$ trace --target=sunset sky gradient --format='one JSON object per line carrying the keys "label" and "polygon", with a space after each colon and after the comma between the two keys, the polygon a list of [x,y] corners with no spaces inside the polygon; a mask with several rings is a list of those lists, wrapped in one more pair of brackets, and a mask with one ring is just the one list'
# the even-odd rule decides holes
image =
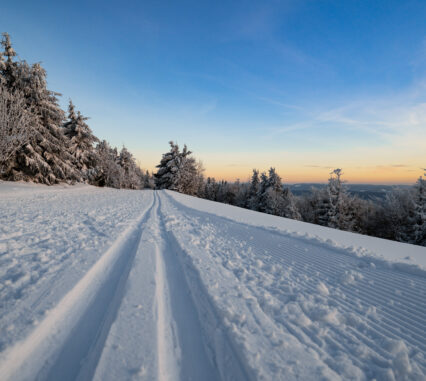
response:
{"label": "sunset sky gradient", "polygon": [[19,57],[31,63],[41,61],[48,72],[49,88],[62,93],[61,104],[65,107],[70,97],[83,114],[91,118],[89,122],[96,135],[116,146],[126,145],[146,169],[153,170],[168,147],[169,140],[185,143],[204,164],[206,175],[228,180],[249,178],[252,168],[264,170],[274,166],[285,182],[325,182],[332,167],[342,167],[345,179],[353,183],[413,183],[423,172],[426,162],[426,9],[425,1],[314,1],[110,1],[36,1],[3,2],[0,6],[0,30],[9,32]]}

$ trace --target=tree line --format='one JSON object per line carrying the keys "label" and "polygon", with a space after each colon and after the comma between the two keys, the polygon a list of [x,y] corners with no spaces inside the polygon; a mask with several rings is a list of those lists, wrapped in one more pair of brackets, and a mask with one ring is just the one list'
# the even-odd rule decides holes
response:
{"label": "tree line", "polygon": [[76,108],[70,100],[67,114],[58,104],[59,93],[47,89],[46,72],[39,63],[30,65],[24,60],[19,60],[7,33],[3,33],[1,44],[3,50],[0,54],[0,179],[15,181],[23,180],[46,184],[85,182],[94,185],[133,189],[150,188],[154,186],[152,175],[141,170],[132,154],[124,147],[119,151],[103,140],[98,139],[87,124],[87,119]]}
{"label": "tree line", "polygon": [[170,150],[163,155],[154,175],[142,170],[131,153],[124,146],[120,151],[107,142],[96,137],[86,122],[88,118],[82,115],[70,100],[67,112],[61,109],[58,102],[60,94],[47,89],[46,72],[39,63],[30,65],[24,60],[18,60],[7,33],[3,33],[0,55],[0,179],[14,181],[25,180],[49,185],[64,182],[72,183],[83,182],[98,186],[133,189],[153,188],[173,190],[182,193],[266,213],[347,231],[426,246],[426,182],[421,176],[411,189],[395,189],[387,194],[386,199],[382,202],[367,201],[349,194],[342,179],[342,169],[336,169],[331,173],[326,186],[320,189],[314,188],[308,196],[294,196],[273,167],[262,173],[254,169],[250,181],[231,183],[204,177],[202,164],[196,160],[186,145],[181,150],[176,142],[169,142]]}
{"label": "tree line", "polygon": [[342,169],[338,168],[331,172],[326,186],[312,189],[309,195],[297,196],[293,195],[289,188],[282,184],[282,180],[274,168],[262,173],[254,168],[250,182],[237,182],[218,181],[210,177],[204,178],[202,166],[192,156],[186,145],[181,152],[177,144],[170,142],[170,151],[164,154],[154,176],[156,189],[168,189],[210,200],[224,203],[261,212],[342,230],[418,245],[426,246],[426,180],[420,177],[412,188],[396,188],[387,194],[384,201],[371,201],[362,199],[349,193],[342,178]]}

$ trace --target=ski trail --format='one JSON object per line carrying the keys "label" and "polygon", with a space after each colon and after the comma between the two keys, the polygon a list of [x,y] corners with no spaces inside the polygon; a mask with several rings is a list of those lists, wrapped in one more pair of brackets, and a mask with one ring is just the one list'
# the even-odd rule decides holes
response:
{"label": "ski trail", "polygon": [[[161,235],[157,209],[159,205],[155,207],[151,223],[153,231],[154,244],[155,248],[155,281],[156,285],[155,296],[157,324],[156,323],[157,346],[157,376],[159,381],[170,381],[178,379],[178,354],[175,349],[173,344],[173,323],[170,310],[169,295],[166,282],[164,263],[161,251]],[[158,205],[158,197],[156,194],[156,202]]]}
{"label": "ski trail", "polygon": [[[155,202],[144,230],[129,278],[127,290],[115,322],[113,324],[93,380],[115,379],[126,380],[134,379],[168,381],[181,380],[200,380],[207,381],[220,379],[213,362],[208,355],[203,336],[202,325],[181,265],[177,258],[176,248],[164,230],[160,209],[161,199],[159,193],[155,191]],[[136,314],[134,306],[138,306]]]}
{"label": "ski trail", "polygon": [[181,357],[179,361],[180,369],[180,379],[187,380],[249,380],[253,378],[247,371],[234,345],[225,328],[209,295],[192,263],[188,262],[188,257],[171,232],[167,231],[164,221],[165,217],[161,205],[164,192],[159,192],[159,202],[160,226],[165,247],[163,251],[163,257],[169,289],[172,310],[178,334]]}
{"label": "ski trail", "polygon": [[127,277],[141,236],[142,227],[153,204],[153,201],[135,222],[131,223],[108,250],[103,255],[36,328],[29,336],[5,352],[0,361],[0,380],[6,380],[49,379],[54,380],[89,379],[93,373],[110,326],[119,307]]}

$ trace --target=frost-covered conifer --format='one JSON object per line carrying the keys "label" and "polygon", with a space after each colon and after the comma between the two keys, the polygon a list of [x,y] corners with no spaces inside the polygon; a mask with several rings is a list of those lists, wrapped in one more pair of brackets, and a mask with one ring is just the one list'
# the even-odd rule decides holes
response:
{"label": "frost-covered conifer", "polygon": [[26,109],[26,103],[24,98],[21,93],[17,92],[12,93],[8,91],[4,85],[0,84],[0,178],[5,178],[7,174],[11,172],[11,167],[13,166],[16,153],[21,147],[27,143],[30,137],[30,127],[32,123],[32,116]]}
{"label": "frost-covered conifer", "polygon": [[[17,89],[15,87],[16,71],[18,63],[13,60],[16,54],[11,44],[10,37],[8,33],[2,33],[2,39],[1,44],[5,52],[0,53],[0,72],[2,79],[3,84],[5,84],[9,91],[13,91]],[[3,56],[7,58],[4,62]]]}
{"label": "frost-covered conifer", "polygon": [[159,165],[157,166],[158,170],[156,174],[154,174],[156,187],[158,189],[166,189],[175,190],[179,192],[192,195],[196,195],[200,188],[200,184],[202,181],[202,172],[203,170],[201,164],[196,162],[194,158],[189,156],[193,153],[187,149],[186,144],[180,153],[179,146],[172,141],[170,141],[170,151],[164,154]]}
{"label": "frost-covered conifer", "polygon": [[253,173],[251,179],[250,185],[248,193],[248,200],[247,204],[249,209],[258,211],[259,207],[259,189],[260,183],[259,176],[259,172],[257,169],[253,169]]}
{"label": "frost-covered conifer", "polygon": [[191,151],[188,150],[186,144],[181,152],[178,156],[178,170],[175,177],[174,183],[174,187],[178,192],[190,195],[196,195],[199,187],[200,177],[202,180],[202,168],[200,164],[196,162],[195,158],[190,157]]}
{"label": "frost-covered conifer", "polygon": [[276,172],[274,168],[270,168],[268,177],[265,173],[261,173],[261,178],[258,195],[259,203],[259,208],[258,210],[266,213],[293,219],[302,219],[299,213],[293,196],[289,189],[284,190],[280,177]]}
{"label": "frost-covered conifer", "polygon": [[167,189],[176,190],[175,184],[176,176],[178,171],[179,161],[179,146],[172,141],[170,141],[170,151],[164,154],[163,155],[159,165],[157,165],[158,170],[154,175],[155,181],[155,185],[157,189]]}
{"label": "frost-covered conifer", "polygon": [[217,197],[217,184],[215,178],[208,177],[205,183],[204,192],[204,197],[209,200],[216,201]]}
{"label": "frost-covered conifer", "polygon": [[46,73],[39,63],[30,66],[24,61],[14,62],[13,58],[16,54],[11,45],[9,36],[4,33],[2,43],[4,50],[3,54],[7,59],[2,74],[9,92],[19,92],[24,96],[27,110],[32,116],[29,141],[17,150],[12,164],[8,167],[8,171],[2,175],[8,180],[24,180],[50,184],[62,181],[79,181],[81,177],[80,173],[75,167],[74,158],[68,152],[67,140],[63,134],[61,128],[64,115],[58,104],[57,98],[59,94],[49,91],[46,84]]}
{"label": "frost-covered conifer", "polygon": [[121,167],[123,171],[122,187],[130,189],[140,189],[142,185],[142,172],[139,167],[138,167],[132,154],[128,151],[126,147],[123,147],[120,153],[118,158],[118,162]]}
{"label": "frost-covered conifer", "polygon": [[414,205],[414,224],[413,235],[411,241],[416,244],[426,246],[426,180],[421,177],[420,176],[414,188],[414,195],[413,199]]}
{"label": "frost-covered conifer", "polygon": [[345,230],[352,230],[353,218],[350,208],[350,200],[341,178],[342,174],[342,170],[339,167],[331,172],[331,176],[330,176],[327,189],[328,197],[328,201],[325,205],[327,210],[327,226],[330,227]]}
{"label": "frost-covered conifer", "polygon": [[16,87],[24,93],[27,103],[27,107],[35,117],[30,140],[18,153],[13,175],[14,179],[21,179],[48,184],[52,184],[64,181],[81,181],[81,174],[75,165],[75,159],[69,152],[69,141],[64,135],[61,127],[64,119],[64,113],[59,106],[57,97],[59,94],[49,91],[46,86],[46,72],[38,63],[30,67],[23,61],[19,66],[19,76],[15,79]]}
{"label": "frost-covered conifer", "polygon": [[110,147],[110,145],[104,140],[96,145],[97,161],[91,181],[94,185],[111,187],[116,188],[121,188],[123,180],[124,175],[124,171],[122,167],[118,164],[118,159],[117,150]]}
{"label": "frost-covered conifer", "polygon": [[94,143],[98,141],[98,140],[93,134],[89,126],[85,122],[88,118],[84,117],[80,112],[75,113],[75,108],[71,100],[70,102],[68,112],[68,119],[63,126],[65,135],[70,140],[69,147],[70,152],[76,160],[76,166],[82,173],[85,179],[88,179],[90,175],[90,170],[94,167],[96,160],[96,153],[94,147]]}
{"label": "frost-covered conifer", "polygon": [[4,61],[3,55],[1,51],[0,52],[0,85],[6,86],[6,81],[5,77],[4,72],[6,68],[6,64]]}

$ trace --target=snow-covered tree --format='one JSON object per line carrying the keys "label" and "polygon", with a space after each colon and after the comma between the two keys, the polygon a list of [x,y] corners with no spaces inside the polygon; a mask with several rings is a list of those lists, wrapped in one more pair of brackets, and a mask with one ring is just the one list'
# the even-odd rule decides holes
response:
{"label": "snow-covered tree", "polygon": [[179,149],[179,146],[172,141],[170,141],[170,151],[164,154],[159,165],[157,166],[158,170],[156,174],[154,174],[156,187],[158,189],[166,189],[175,190],[182,193],[193,195],[197,194],[200,188],[200,181],[202,181],[202,172],[203,170],[201,164],[196,162],[194,158],[190,156],[192,153],[185,144],[182,153]]}
{"label": "snow-covered tree", "polygon": [[170,141],[170,151],[164,154],[163,155],[159,165],[157,165],[158,170],[154,175],[155,181],[155,185],[157,189],[169,189],[176,190],[175,181],[176,183],[176,178],[179,167],[179,146],[172,141]]}
{"label": "snow-covered tree", "polygon": [[202,170],[201,164],[196,162],[195,158],[189,156],[191,153],[185,145],[183,151],[179,154],[178,169],[175,179],[174,184],[175,189],[179,192],[190,195],[196,195],[199,188],[199,184],[200,180],[202,181]]}
{"label": "snow-covered tree", "polygon": [[327,192],[328,198],[323,206],[327,215],[323,215],[322,220],[326,226],[343,230],[352,230],[353,218],[350,208],[350,199],[346,189],[341,178],[342,174],[342,169],[338,168],[331,172],[327,187]]}
{"label": "snow-covered tree", "polygon": [[0,178],[5,177],[11,170],[10,166],[13,166],[16,153],[20,148],[28,142],[30,135],[30,127],[32,123],[32,115],[26,109],[26,103],[24,97],[18,92],[10,93],[4,85],[0,84]]}
{"label": "snow-covered tree", "polygon": [[123,170],[122,182],[121,187],[131,189],[140,189],[142,186],[142,177],[143,175],[141,169],[137,165],[135,160],[132,154],[128,151],[126,147],[123,147],[119,155],[118,159],[118,163]]}
{"label": "snow-covered tree", "polygon": [[[10,37],[8,33],[2,33],[2,39],[1,44],[5,52],[0,53],[0,72],[1,82],[7,87],[9,91],[13,91],[17,89],[15,87],[16,71],[18,63],[13,60],[16,54],[11,44]],[[6,56],[6,60],[2,59]]]}
{"label": "snow-covered tree", "polygon": [[[414,226],[413,243],[424,246],[426,246],[426,180],[421,177],[420,176],[414,188]],[[426,178],[426,172],[425,175]]]}
{"label": "snow-covered tree", "polygon": [[4,74],[4,72],[6,68],[6,64],[3,57],[3,54],[0,50],[0,85],[6,86],[6,80]]}
{"label": "snow-covered tree", "polygon": [[68,111],[68,119],[63,126],[65,135],[70,140],[69,147],[70,152],[76,160],[76,166],[82,173],[86,180],[90,175],[90,170],[94,167],[96,160],[96,153],[94,147],[94,143],[98,141],[98,140],[93,134],[90,128],[85,122],[88,118],[83,116],[78,110],[77,114],[73,104],[70,100]]}
{"label": "snow-covered tree", "polygon": [[217,197],[217,184],[215,178],[208,177],[205,183],[204,190],[204,198],[208,199],[209,200],[216,201]]}
{"label": "snow-covered tree", "polygon": [[52,184],[64,181],[72,182],[81,180],[81,174],[75,166],[75,160],[69,152],[68,141],[64,135],[61,127],[64,117],[64,113],[58,105],[57,93],[49,91],[46,86],[46,72],[38,63],[30,66],[23,60],[16,68],[13,89],[22,93],[26,101],[26,108],[33,116],[30,128],[30,140],[16,152],[15,162],[6,175],[9,180],[25,180],[48,184]]}
{"label": "snow-covered tree", "polygon": [[94,173],[91,181],[93,185],[110,187],[117,188],[121,188],[123,180],[124,175],[124,171],[118,163],[118,157],[117,150],[113,148],[104,140],[97,144],[96,148],[97,158],[97,162],[94,169]]}
{"label": "snow-covered tree", "polygon": [[261,176],[258,194],[259,205],[258,210],[266,213],[293,219],[302,219],[298,211],[294,197],[289,189],[284,189],[280,177],[276,172],[274,168],[270,168],[268,177],[265,172],[261,174]]}
{"label": "snow-covered tree", "polygon": [[259,208],[259,187],[260,185],[259,172],[257,169],[253,169],[253,173],[251,179],[250,185],[248,193],[248,200],[247,205],[249,209],[257,211]]}

